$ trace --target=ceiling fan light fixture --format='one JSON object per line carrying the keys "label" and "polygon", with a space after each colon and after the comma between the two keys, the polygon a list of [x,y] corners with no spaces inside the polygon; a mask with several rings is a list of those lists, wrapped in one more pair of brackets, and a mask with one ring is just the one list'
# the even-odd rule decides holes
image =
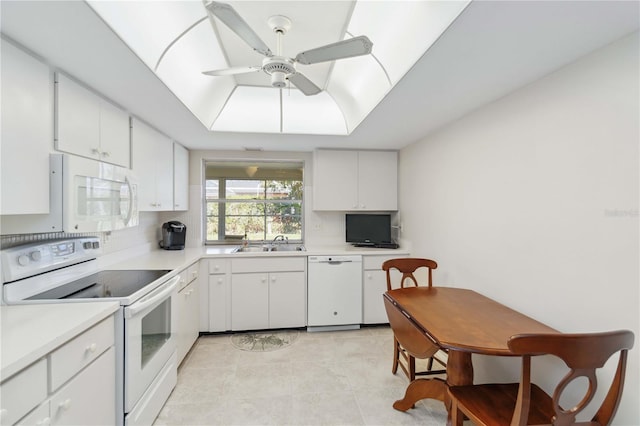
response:
{"label": "ceiling fan light fixture", "polygon": [[282,88],[286,86],[286,74],[280,71],[276,71],[271,74],[271,82],[272,86],[278,88]]}

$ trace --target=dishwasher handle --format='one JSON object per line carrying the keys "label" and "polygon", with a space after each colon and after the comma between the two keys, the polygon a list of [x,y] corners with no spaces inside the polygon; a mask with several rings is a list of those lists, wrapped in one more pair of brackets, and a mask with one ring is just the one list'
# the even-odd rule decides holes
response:
{"label": "dishwasher handle", "polygon": [[340,265],[344,263],[350,263],[353,261],[349,260],[332,260],[330,259],[327,263],[330,265]]}

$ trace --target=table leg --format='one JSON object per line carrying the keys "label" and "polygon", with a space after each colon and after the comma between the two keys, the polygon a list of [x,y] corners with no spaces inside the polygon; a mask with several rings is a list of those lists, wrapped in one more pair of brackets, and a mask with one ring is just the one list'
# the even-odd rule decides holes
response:
{"label": "table leg", "polygon": [[416,402],[422,399],[429,398],[444,401],[447,396],[447,386],[444,380],[436,378],[426,379],[421,378],[413,381],[409,384],[405,392],[404,398],[393,403],[393,408],[400,411],[406,411],[414,406]]}
{"label": "table leg", "polygon": [[[447,364],[447,380],[446,387],[452,386],[473,384],[473,368],[471,356],[471,353],[452,350],[449,350]],[[447,412],[447,425],[452,426],[452,421],[451,411],[452,403],[448,391],[445,391],[444,402]]]}

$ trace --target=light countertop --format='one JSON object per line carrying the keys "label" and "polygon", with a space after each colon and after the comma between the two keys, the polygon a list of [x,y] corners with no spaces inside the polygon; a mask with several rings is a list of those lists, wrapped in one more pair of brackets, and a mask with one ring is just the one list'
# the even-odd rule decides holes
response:
{"label": "light countertop", "polygon": [[39,304],[0,306],[1,353],[0,362],[0,380],[4,380],[41,358],[56,348],[115,312],[119,307],[118,302],[88,302],[84,303]]}
{"label": "light countertop", "polygon": [[306,251],[241,252],[233,252],[238,246],[221,245],[217,246],[208,246],[193,248],[187,248],[183,250],[168,250],[156,249],[143,253],[139,253],[110,261],[103,259],[101,265],[103,269],[170,269],[176,273],[201,259],[212,258],[221,258],[272,257],[300,257],[324,255],[362,255],[405,256],[410,252],[402,249],[386,249],[362,247],[355,247],[347,245],[306,247]]}

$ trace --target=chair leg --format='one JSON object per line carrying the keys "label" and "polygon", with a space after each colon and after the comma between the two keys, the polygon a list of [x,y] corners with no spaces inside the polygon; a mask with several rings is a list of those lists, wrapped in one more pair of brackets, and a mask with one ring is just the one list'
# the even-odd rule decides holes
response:
{"label": "chair leg", "polygon": [[451,414],[451,425],[454,426],[463,426],[464,419],[465,417],[463,413],[459,410],[457,402],[455,399],[452,399]]}
{"label": "chair leg", "polygon": [[433,364],[433,357],[429,358],[427,366],[427,370],[430,371],[432,370]]}
{"label": "chair leg", "polygon": [[399,354],[400,348],[399,343],[395,337],[394,335],[394,352],[392,370],[392,374],[396,374],[398,366],[399,358]]}
{"label": "chair leg", "polygon": [[415,357],[408,355],[408,361],[409,379],[411,382],[415,380]]}

